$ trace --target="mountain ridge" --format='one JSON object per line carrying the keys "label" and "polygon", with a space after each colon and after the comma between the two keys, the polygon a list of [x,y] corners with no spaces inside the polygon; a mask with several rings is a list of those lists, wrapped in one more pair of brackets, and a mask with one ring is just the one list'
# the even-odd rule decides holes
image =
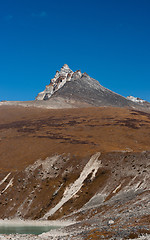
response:
{"label": "mountain ridge", "polygon": [[126,98],[117,93],[114,92],[104,87],[95,79],[90,77],[87,73],[83,73],[79,70],[73,72],[66,63],[60,70],[61,71],[56,71],[55,77],[51,79],[49,84],[46,86],[45,90],[39,93],[36,98],[32,101],[4,101],[0,102],[0,105],[4,106],[6,105],[15,106],[34,107],[52,109],[74,108],[95,107],[102,107],[106,106],[119,107],[127,107],[143,111],[150,112],[150,103],[141,99],[130,96]]}
{"label": "mountain ridge", "polygon": [[51,79],[50,84],[46,87],[44,91],[38,94],[38,95],[35,100],[48,100],[50,104],[51,99],[52,100],[56,100],[61,97],[63,99],[68,102],[73,101],[79,101],[82,103],[80,104],[85,103],[96,107],[100,106],[131,107],[150,107],[149,103],[145,101],[139,100],[133,97],[128,97],[126,98],[117,93],[114,92],[104,87],[96,80],[90,77],[87,73],[81,73],[80,69],[74,72],[73,72],[66,63],[60,70],[61,71],[57,71],[53,79]]}

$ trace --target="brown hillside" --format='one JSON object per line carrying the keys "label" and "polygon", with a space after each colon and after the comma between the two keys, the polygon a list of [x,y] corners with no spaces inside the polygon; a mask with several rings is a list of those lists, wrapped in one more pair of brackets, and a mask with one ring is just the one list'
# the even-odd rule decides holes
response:
{"label": "brown hillside", "polygon": [[21,169],[40,158],[44,159],[48,156],[58,153],[59,154],[68,154],[74,155],[78,158],[89,157],[97,151],[103,152],[118,151],[130,151],[139,152],[150,149],[150,114],[129,109],[105,107],[96,108],[74,109],[49,110],[34,108],[8,107],[0,107],[0,165],[2,171]]}
{"label": "brown hillside", "polygon": [[[150,170],[150,114],[143,112],[127,108],[97,107],[90,108],[49,110],[38,108],[32,108],[8,106],[0,106],[0,218],[11,218],[38,219],[57,219],[62,218],[80,221],[80,222],[71,227],[66,228],[69,234],[74,232],[75,239],[128,239],[132,237],[136,237],[143,233],[150,233],[149,227],[150,211],[149,204],[150,182],[149,174]],[[77,233],[82,238],[76,238]],[[70,239],[66,237],[61,239]]]}

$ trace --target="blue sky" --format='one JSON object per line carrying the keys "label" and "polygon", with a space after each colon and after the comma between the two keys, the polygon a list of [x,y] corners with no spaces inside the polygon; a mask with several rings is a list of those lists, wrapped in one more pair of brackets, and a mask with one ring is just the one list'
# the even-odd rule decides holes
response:
{"label": "blue sky", "polygon": [[92,77],[96,79],[104,86],[124,96],[133,95],[150,101],[150,0],[52,0],[6,0],[0,2],[0,100],[32,100],[36,97],[37,93],[43,90],[55,73],[66,62],[73,71],[79,69],[83,72],[87,72]]}

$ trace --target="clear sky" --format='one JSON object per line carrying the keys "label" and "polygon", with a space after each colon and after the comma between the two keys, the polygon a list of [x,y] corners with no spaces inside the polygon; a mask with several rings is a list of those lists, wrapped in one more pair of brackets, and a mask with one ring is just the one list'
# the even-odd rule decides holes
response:
{"label": "clear sky", "polygon": [[55,73],[66,62],[73,71],[79,69],[83,72],[87,72],[90,76],[96,79],[104,86],[124,96],[133,95],[150,101],[150,0],[4,0],[0,2],[0,100],[32,100],[36,97],[37,93],[43,90]]}

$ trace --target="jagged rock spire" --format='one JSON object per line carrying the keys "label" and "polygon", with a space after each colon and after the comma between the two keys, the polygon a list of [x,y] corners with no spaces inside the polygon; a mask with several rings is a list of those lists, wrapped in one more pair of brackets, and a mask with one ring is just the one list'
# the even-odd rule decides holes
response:
{"label": "jagged rock spire", "polygon": [[68,65],[66,64],[65,63],[61,69],[70,69]]}
{"label": "jagged rock spire", "polygon": [[46,100],[50,98],[54,92],[61,88],[66,82],[71,80],[71,78],[74,72],[71,70],[67,64],[64,64],[60,70],[61,71],[56,71],[56,73],[53,79],[50,80],[50,83],[43,92],[40,92],[36,98],[36,100]]}

